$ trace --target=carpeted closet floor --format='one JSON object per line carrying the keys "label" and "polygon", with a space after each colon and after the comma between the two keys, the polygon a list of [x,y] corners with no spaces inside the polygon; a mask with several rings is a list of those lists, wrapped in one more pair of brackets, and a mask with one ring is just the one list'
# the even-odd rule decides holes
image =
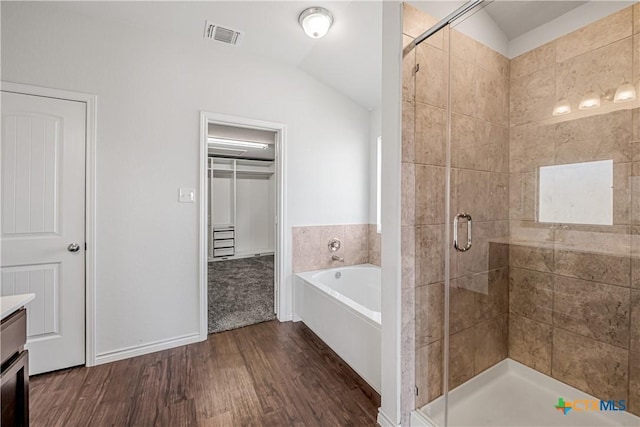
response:
{"label": "carpeted closet floor", "polygon": [[274,256],[255,257],[215,262],[209,262],[208,267],[208,333],[214,333],[234,329],[274,319]]}

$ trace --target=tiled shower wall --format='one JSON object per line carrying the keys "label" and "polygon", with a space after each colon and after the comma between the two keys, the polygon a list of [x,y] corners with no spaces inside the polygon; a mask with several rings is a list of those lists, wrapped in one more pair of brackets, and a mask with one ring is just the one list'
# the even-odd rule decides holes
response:
{"label": "tiled shower wall", "polygon": [[[597,109],[591,117],[577,110],[580,96],[593,88],[611,92],[626,78],[637,82],[640,77],[640,8],[637,4],[513,59],[511,63],[510,156],[510,245],[509,352],[510,357],[599,398],[628,400],[630,411],[640,415],[640,278],[638,266],[640,218],[640,177],[639,110],[623,109],[606,113]],[[613,159],[613,227],[536,223],[536,197],[537,169],[541,166],[576,163]],[[566,96],[573,106],[574,112],[555,120],[551,114],[555,101]]]}
{"label": "tiled shower wall", "polygon": [[[551,111],[555,102],[565,95],[576,109],[580,97],[596,83],[606,89],[615,88],[624,79],[640,80],[640,5],[633,6],[510,61],[454,30],[440,33],[403,55],[402,234],[403,284],[402,312],[403,414],[436,398],[442,388],[442,364],[444,193],[445,116],[447,81],[447,38],[451,36],[452,62],[452,213],[468,210],[474,214],[474,250],[464,254],[451,253],[451,353],[449,387],[456,386],[508,356],[596,396],[608,399],[628,399],[630,411],[640,414],[640,110],[619,110],[584,118],[580,113],[552,121]],[[614,159],[614,226],[553,225],[536,223],[536,171],[539,166]],[[436,20],[404,4],[404,46]],[[420,391],[416,397],[413,393],[414,384]]]}
{"label": "tiled shower wall", "polygon": [[[371,224],[350,224],[345,225],[298,226],[292,228],[292,249],[293,257],[292,261],[294,273],[368,263],[380,266],[380,235],[376,231],[376,226]],[[344,262],[331,260],[333,253],[328,250],[328,241],[334,237],[340,239],[341,247],[335,254],[344,258]]]}

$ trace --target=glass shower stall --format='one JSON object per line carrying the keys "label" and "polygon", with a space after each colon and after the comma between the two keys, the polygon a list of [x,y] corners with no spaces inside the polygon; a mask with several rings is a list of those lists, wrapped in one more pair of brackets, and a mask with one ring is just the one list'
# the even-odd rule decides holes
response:
{"label": "glass shower stall", "polygon": [[402,190],[403,246],[402,260],[412,273],[402,280],[414,289],[414,421],[439,426],[595,425],[640,425],[640,6],[637,2],[553,1],[474,1],[464,3],[415,1],[404,4]]}

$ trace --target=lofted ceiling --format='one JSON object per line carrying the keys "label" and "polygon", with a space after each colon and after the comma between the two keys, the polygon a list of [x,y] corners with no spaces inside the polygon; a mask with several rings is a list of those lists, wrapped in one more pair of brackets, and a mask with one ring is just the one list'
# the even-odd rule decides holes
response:
{"label": "lofted ceiling", "polygon": [[586,1],[543,1],[535,0],[533,1],[496,1],[486,7],[485,10],[491,17],[506,36],[508,40],[512,40],[521,35],[550,21],[588,2]]}
{"label": "lofted ceiling", "polygon": [[[55,4],[72,12],[139,28],[145,31],[169,33],[188,42],[203,43],[205,20],[241,32],[242,37],[238,46],[230,46],[211,41],[205,41],[213,54],[219,49],[234,49],[244,54],[263,56],[298,68],[352,99],[364,108],[374,109],[380,106],[382,25],[382,9],[380,1],[354,1],[316,2],[304,1],[157,1],[94,1],[60,2]],[[298,24],[297,19],[301,11],[310,6],[321,6],[330,10],[334,16],[334,24],[328,35],[323,38],[314,40],[306,36]]]}

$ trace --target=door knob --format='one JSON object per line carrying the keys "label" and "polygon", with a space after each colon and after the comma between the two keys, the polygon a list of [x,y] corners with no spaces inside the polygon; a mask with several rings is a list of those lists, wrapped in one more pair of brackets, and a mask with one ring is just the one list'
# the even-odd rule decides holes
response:
{"label": "door knob", "polygon": [[76,243],[71,243],[67,248],[69,252],[78,252],[80,248],[80,245]]}

